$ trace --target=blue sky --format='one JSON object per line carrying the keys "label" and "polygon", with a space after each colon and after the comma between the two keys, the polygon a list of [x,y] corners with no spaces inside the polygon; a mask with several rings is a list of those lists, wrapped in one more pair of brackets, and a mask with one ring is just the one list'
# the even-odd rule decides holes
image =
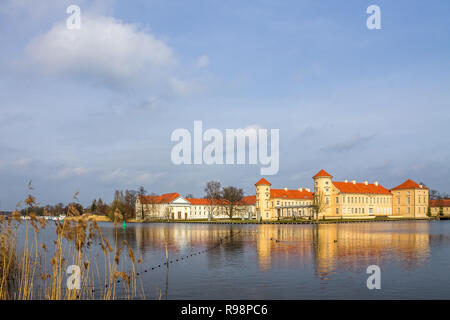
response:
{"label": "blue sky", "polygon": [[[107,1],[0,0],[0,209],[11,209],[25,197],[28,180],[33,179],[34,193],[42,204],[69,201],[76,190],[83,205],[98,197],[110,201],[115,189],[135,189],[141,185],[154,193],[177,192],[203,196],[203,185],[210,180],[220,180],[223,184],[243,187],[248,194],[254,193],[254,183],[260,178],[259,165],[216,166],[174,166],[170,159],[172,131],[178,128],[193,130],[193,120],[202,120],[204,128],[232,129],[256,126],[269,129],[280,129],[280,170],[276,176],[265,177],[277,187],[312,187],[312,175],[323,168],[339,179],[378,180],[388,189],[410,178],[444,192],[450,192],[450,130],[450,39],[450,3],[446,1],[237,1]],[[72,4],[81,6],[81,30],[66,30],[67,7]],[[381,7],[381,30],[368,30],[366,8],[373,3]]]}

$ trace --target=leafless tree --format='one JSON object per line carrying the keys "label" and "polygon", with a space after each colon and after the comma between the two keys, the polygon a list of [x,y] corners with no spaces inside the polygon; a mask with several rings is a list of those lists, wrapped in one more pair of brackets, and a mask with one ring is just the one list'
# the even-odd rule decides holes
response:
{"label": "leafless tree", "polygon": [[222,196],[222,192],[221,183],[218,181],[211,181],[206,184],[206,186],[204,190],[206,195],[205,194],[205,199],[208,199],[209,203],[208,221],[209,220],[210,221],[214,212],[214,210]]}
{"label": "leafless tree", "polygon": [[328,206],[324,194],[319,189],[314,195],[313,201],[312,212],[313,217],[312,218],[317,220],[317,222],[319,218],[319,214],[324,211]]}
{"label": "leafless tree", "polygon": [[151,218],[155,218],[158,210],[159,196],[154,193],[149,194],[151,195],[146,196],[146,200],[147,208],[149,213],[149,217]]}
{"label": "leafless tree", "polygon": [[147,192],[143,186],[140,186],[137,192],[138,195],[140,199],[141,209],[141,217],[143,220],[145,215],[144,212],[144,205],[142,199],[147,193]]}
{"label": "leafless tree", "polygon": [[228,207],[226,211],[230,219],[234,218],[233,217],[236,205],[242,200],[244,196],[244,192],[242,188],[238,188],[231,186],[223,188],[223,199],[227,201],[227,207]]}
{"label": "leafless tree", "polygon": [[164,219],[166,219],[168,221],[170,220],[171,212],[171,208],[170,206],[166,206],[163,211],[163,215]]}

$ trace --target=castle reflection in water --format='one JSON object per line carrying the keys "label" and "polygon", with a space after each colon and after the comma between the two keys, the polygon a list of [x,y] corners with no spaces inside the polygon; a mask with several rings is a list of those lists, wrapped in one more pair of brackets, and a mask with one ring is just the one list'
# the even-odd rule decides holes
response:
{"label": "castle reflection in water", "polygon": [[215,250],[230,251],[236,250],[240,253],[255,254],[259,270],[263,272],[276,268],[285,268],[300,266],[313,268],[317,276],[323,277],[338,269],[355,270],[365,270],[368,265],[375,264],[381,265],[389,259],[395,258],[404,270],[412,270],[417,267],[429,257],[430,236],[429,231],[430,226],[428,222],[406,223],[365,223],[343,224],[295,225],[212,225],[190,224],[137,224],[129,227],[120,237],[127,240],[145,258],[146,253],[157,251],[163,253],[165,249],[165,239],[167,239],[170,256],[175,257],[184,255],[215,246],[220,239],[224,239],[221,246],[206,253],[212,256]]}

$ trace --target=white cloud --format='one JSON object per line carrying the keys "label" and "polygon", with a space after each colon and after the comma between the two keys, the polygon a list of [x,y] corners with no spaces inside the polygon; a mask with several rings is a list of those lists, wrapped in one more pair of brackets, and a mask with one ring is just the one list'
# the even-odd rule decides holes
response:
{"label": "white cloud", "polygon": [[177,63],[172,49],[163,41],[147,31],[140,28],[136,25],[126,24],[111,17],[95,16],[87,14],[82,14],[81,21],[81,30],[71,30],[66,27],[65,21],[56,24],[46,33],[33,39],[26,48],[26,54],[28,62],[27,66],[35,66],[42,71],[57,75],[86,77],[102,83],[117,85],[121,86],[130,83],[139,83],[143,81],[147,84],[151,83],[172,82],[171,70]]}
{"label": "white cloud", "polygon": [[131,172],[119,168],[113,171],[102,176],[101,179],[102,181],[107,182],[121,183],[131,185],[139,185],[150,184],[156,181],[167,173],[163,172],[156,173],[140,172]]}
{"label": "white cloud", "polygon": [[201,55],[197,60],[197,67],[201,68],[206,67],[210,64],[210,58],[206,55]]}
{"label": "white cloud", "polygon": [[27,158],[20,158],[22,159],[18,159],[13,162],[13,165],[18,167],[23,168],[28,167],[32,162],[32,160]]}
{"label": "white cloud", "polygon": [[83,167],[76,167],[72,168],[68,167],[69,168],[64,168],[58,171],[58,172],[56,175],[57,178],[66,178],[76,176],[81,176],[87,173],[88,171],[88,169]]}

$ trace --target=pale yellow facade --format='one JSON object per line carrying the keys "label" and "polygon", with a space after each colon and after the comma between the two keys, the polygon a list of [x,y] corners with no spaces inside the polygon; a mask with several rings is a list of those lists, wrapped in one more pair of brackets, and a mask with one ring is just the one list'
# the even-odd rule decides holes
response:
{"label": "pale yellow facade", "polygon": [[[313,177],[314,183],[314,195],[309,199],[300,199],[295,198],[285,199],[271,195],[271,185],[265,178],[256,184],[256,210],[262,220],[277,220],[285,218],[296,218],[315,217],[321,219],[351,219],[385,217],[426,218],[428,210],[428,188],[409,180],[391,190],[385,188],[376,181],[371,184],[367,181],[357,182],[355,180],[339,182],[333,181],[332,176],[322,170]],[[287,193],[294,191],[285,189]],[[298,188],[302,190],[307,188]]]}
{"label": "pale yellow facade", "polygon": [[393,211],[395,215],[406,217],[425,217],[428,211],[429,192],[425,187],[420,189],[410,189],[392,190],[393,196]]}

